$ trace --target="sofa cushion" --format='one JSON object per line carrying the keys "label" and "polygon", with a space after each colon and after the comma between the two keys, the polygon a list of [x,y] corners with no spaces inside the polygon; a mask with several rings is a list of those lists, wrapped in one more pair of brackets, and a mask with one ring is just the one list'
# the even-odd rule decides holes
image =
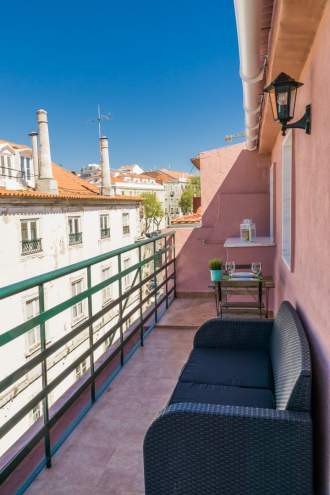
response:
{"label": "sofa cushion", "polygon": [[311,389],[311,364],[309,346],[302,324],[297,313],[290,303],[285,300],[281,305],[274,323],[270,341],[270,353],[274,376],[274,383],[276,402],[276,408],[282,410],[287,409],[301,411],[310,411]]}
{"label": "sofa cushion", "polygon": [[221,385],[199,383],[179,382],[176,387],[171,398],[170,403],[187,402],[217,404],[240,406],[245,406],[265,408],[274,408],[274,399],[272,391],[269,389],[236,387]]}
{"label": "sofa cushion", "polygon": [[192,352],[187,363],[184,368],[179,379],[182,382],[198,383],[217,384],[235,386],[273,389],[273,384],[272,373],[269,356],[267,351],[259,350],[245,350],[200,348],[196,348]]}

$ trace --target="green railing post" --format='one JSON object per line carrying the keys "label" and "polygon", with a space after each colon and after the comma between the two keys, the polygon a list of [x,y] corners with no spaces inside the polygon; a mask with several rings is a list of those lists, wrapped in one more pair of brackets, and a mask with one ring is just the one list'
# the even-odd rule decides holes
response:
{"label": "green railing post", "polygon": [[166,282],[165,286],[166,292],[166,308],[167,310],[169,306],[168,295],[168,268],[167,264],[168,260],[168,254],[167,247],[168,249],[167,241],[167,237],[165,237],[165,276]]}
{"label": "green railing post", "polygon": [[175,299],[177,297],[176,290],[176,259],[175,240],[175,234],[173,233],[171,237],[172,250],[173,264],[173,268],[174,286],[174,295]]}
{"label": "green railing post", "polygon": [[153,253],[154,257],[153,259],[154,281],[154,285],[155,295],[154,299],[155,309],[155,323],[159,322],[158,321],[157,301],[157,289],[158,285],[156,273],[157,268],[156,265],[156,242],[154,239],[153,244]]}
{"label": "green railing post", "polygon": [[142,278],[143,280],[142,273],[142,264],[141,266],[142,260],[142,249],[140,245],[138,249],[139,251],[139,265],[140,263],[139,272],[139,282],[140,286],[139,291],[140,313],[141,328],[140,333],[140,342],[141,346],[144,346],[144,338],[143,317],[143,313],[142,302],[143,298],[142,285]]}
{"label": "green railing post", "polygon": [[119,311],[120,333],[120,358],[121,366],[125,365],[124,364],[124,359],[123,338],[123,327],[122,323],[123,315],[122,292],[121,262],[121,255],[120,253],[117,257],[118,261],[118,271],[119,277],[118,281],[119,297],[120,298],[119,303]]}
{"label": "green railing post", "polygon": [[[95,384],[94,375],[95,371],[94,358],[93,346],[94,342],[93,328],[93,324],[89,324],[89,338],[90,360],[90,373],[92,378],[91,389],[91,400],[93,404],[96,399]],[[93,315],[92,302],[92,295],[88,295],[88,318],[91,319]],[[87,286],[89,290],[92,286],[91,273],[91,266],[87,266]]]}
{"label": "green railing post", "polygon": [[[44,440],[46,464],[47,468],[50,468],[52,463],[51,456],[50,431],[49,433],[49,411],[48,396],[45,392],[42,402],[43,414],[43,420],[45,428]],[[47,361],[45,357],[41,362],[42,382],[42,390],[45,391],[47,387],[48,382],[47,371]],[[46,351],[46,333],[45,324],[44,322],[39,325],[40,333],[40,344],[41,352]],[[39,296],[39,312],[43,313],[45,310],[44,287],[42,283],[38,286]]]}

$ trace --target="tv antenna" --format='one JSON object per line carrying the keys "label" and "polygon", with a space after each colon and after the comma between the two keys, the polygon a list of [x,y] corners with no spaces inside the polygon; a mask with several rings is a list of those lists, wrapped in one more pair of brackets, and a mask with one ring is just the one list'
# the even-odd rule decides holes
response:
{"label": "tv antenna", "polygon": [[112,119],[111,113],[104,113],[106,114],[101,113],[100,103],[97,106],[97,115],[96,119],[91,120],[90,122],[95,123],[97,123],[98,127],[98,131],[99,139],[102,135],[102,129],[101,125],[102,121],[108,121]]}
{"label": "tv antenna", "polygon": [[246,137],[246,135],[245,131],[241,131],[241,132],[225,135],[224,138],[225,142],[231,142],[235,139],[238,139],[242,137]]}

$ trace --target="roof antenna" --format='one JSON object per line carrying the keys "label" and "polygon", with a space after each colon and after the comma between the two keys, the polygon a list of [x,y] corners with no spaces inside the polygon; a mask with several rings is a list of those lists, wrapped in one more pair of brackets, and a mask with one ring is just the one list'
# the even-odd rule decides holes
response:
{"label": "roof antenna", "polygon": [[108,121],[112,118],[111,113],[107,113],[105,114],[101,113],[101,112],[100,104],[97,105],[97,118],[90,121],[92,123],[97,123],[98,125],[98,135],[100,139],[102,136],[102,131],[101,122],[104,121]]}

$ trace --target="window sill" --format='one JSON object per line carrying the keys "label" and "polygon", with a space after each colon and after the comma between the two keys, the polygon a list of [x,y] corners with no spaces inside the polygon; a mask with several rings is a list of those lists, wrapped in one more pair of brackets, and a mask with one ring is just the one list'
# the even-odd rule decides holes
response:
{"label": "window sill", "polygon": [[88,316],[84,315],[83,315],[78,318],[73,320],[71,324],[71,327],[72,329],[76,327],[80,324],[88,319]]}

